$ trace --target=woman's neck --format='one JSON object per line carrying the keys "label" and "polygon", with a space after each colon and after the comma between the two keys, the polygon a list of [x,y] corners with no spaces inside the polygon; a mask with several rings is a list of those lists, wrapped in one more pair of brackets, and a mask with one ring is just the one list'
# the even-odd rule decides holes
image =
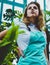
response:
{"label": "woman's neck", "polygon": [[31,22],[30,23],[34,24],[35,22],[35,18],[31,17],[30,17],[27,19]]}

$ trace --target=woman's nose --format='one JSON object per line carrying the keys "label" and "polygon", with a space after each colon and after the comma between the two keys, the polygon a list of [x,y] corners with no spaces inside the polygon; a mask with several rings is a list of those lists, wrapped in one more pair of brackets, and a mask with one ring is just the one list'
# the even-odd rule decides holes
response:
{"label": "woman's nose", "polygon": [[32,9],[33,11],[33,8]]}
{"label": "woman's nose", "polygon": [[33,6],[32,9],[33,10],[34,10]]}
{"label": "woman's nose", "polygon": [[32,8],[33,10],[33,7]]}

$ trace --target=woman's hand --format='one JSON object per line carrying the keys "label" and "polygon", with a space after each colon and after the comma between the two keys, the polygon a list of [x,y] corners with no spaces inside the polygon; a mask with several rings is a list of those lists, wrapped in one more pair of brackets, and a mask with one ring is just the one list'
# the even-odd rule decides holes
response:
{"label": "woman's hand", "polygon": [[8,30],[3,30],[5,31],[0,32],[0,39],[4,37],[6,34]]}
{"label": "woman's hand", "polygon": [[24,56],[21,49],[19,47],[17,48],[18,52],[18,56],[21,57],[19,56]]}

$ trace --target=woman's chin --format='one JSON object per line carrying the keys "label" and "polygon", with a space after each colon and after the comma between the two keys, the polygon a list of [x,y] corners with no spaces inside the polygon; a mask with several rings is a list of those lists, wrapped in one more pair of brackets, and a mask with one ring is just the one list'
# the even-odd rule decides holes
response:
{"label": "woman's chin", "polygon": [[31,19],[31,17],[35,17],[37,16],[34,15],[30,16]]}
{"label": "woman's chin", "polygon": [[31,18],[32,17],[36,17],[36,15],[34,14],[31,15],[31,14],[27,17]]}

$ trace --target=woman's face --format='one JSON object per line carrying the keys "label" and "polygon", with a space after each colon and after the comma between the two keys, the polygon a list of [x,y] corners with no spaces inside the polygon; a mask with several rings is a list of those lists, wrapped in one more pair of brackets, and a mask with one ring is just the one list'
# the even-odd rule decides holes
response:
{"label": "woman's face", "polygon": [[38,5],[33,4],[30,4],[27,9],[27,17],[37,17],[39,14],[39,10],[37,6]]}

